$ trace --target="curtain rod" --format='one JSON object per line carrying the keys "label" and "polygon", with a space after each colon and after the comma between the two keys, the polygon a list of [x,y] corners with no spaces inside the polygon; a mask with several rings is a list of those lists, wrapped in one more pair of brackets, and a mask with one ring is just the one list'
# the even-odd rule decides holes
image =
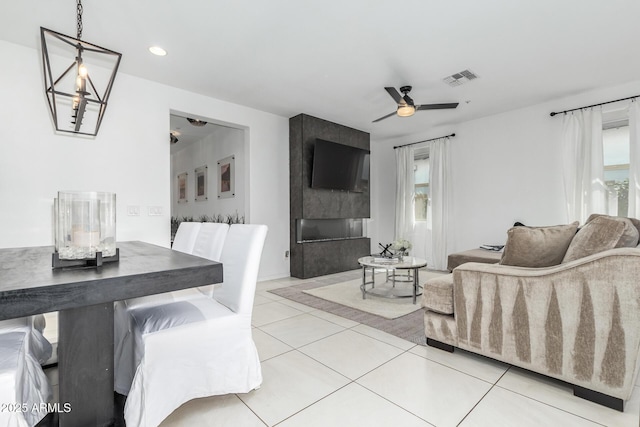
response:
{"label": "curtain rod", "polygon": [[550,113],[551,118],[552,117],[556,115],[565,113],[582,109],[594,107],[603,105],[617,102],[636,98],[640,97],[640,95],[635,95],[637,96],[633,96],[625,98],[600,103],[587,106],[567,110],[559,112],[554,112]]}
{"label": "curtain rod", "polygon": [[436,138],[429,139],[412,143],[405,144],[403,145],[395,146],[392,148],[396,149],[401,147],[413,145],[426,142],[432,141],[445,138],[451,137],[455,137],[456,135],[457,134],[453,133],[452,134]]}

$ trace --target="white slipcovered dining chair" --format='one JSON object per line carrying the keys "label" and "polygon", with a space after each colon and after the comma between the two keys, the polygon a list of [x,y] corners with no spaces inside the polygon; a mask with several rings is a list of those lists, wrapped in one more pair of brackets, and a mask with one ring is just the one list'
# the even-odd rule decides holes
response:
{"label": "white slipcovered dining chair", "polygon": [[178,251],[194,255],[216,261],[220,261],[221,254],[225,239],[229,229],[229,225],[225,223],[205,223],[181,222],[174,238],[172,249]]}
{"label": "white slipcovered dining chair", "polygon": [[201,223],[200,227],[192,249],[189,253],[201,257],[216,261],[220,261],[225,240],[229,229],[229,225],[225,223]]}
{"label": "white slipcovered dining chair", "polygon": [[[133,357],[137,367],[129,390],[121,383],[118,392],[128,395],[125,407],[125,419],[128,427],[142,426],[147,427],[156,426],[180,405],[194,398],[233,393],[246,393],[258,387],[262,381],[260,362],[252,336],[251,319],[258,270],[267,229],[265,225],[234,224],[230,227],[224,243],[220,260],[223,264],[224,281],[211,296],[196,291],[188,298],[130,305],[126,301],[116,304],[116,319],[126,319],[126,324],[117,324],[116,329],[126,327],[134,347]],[[115,375],[118,380],[121,367],[116,353]],[[116,330],[116,335],[125,336]]]}
{"label": "white slipcovered dining chair", "polygon": [[185,253],[192,253],[202,223],[196,222],[181,222],[177,230],[173,240],[172,249]]}
{"label": "white slipcovered dining chair", "polygon": [[44,319],[43,315],[40,315],[8,320],[0,321],[0,401],[4,406],[0,413],[0,427],[30,427],[34,426],[47,415],[46,407],[42,408],[41,404],[49,402],[52,397],[51,388],[41,366],[51,356],[52,346],[41,333],[44,326]]}
{"label": "white slipcovered dining chair", "polygon": [[[191,253],[193,255],[220,262],[224,245],[229,229],[229,225],[225,223],[202,223]],[[199,291],[207,295],[212,296],[216,285],[203,286],[198,288]],[[192,290],[187,290],[183,291],[177,291],[187,294]]]}
{"label": "white slipcovered dining chair", "polygon": [[[115,357],[115,368],[114,390],[123,395],[127,395],[134,377],[135,371],[142,357],[143,347],[134,345],[136,337],[130,325],[130,320],[129,312],[139,306],[152,304],[159,305],[196,297],[202,294],[211,296],[216,285],[210,285],[192,289],[188,289],[130,299],[125,301],[115,303],[114,329]],[[223,246],[230,226],[225,223],[206,223],[182,222],[177,230],[172,249],[209,259],[215,261],[220,261]]]}
{"label": "white slipcovered dining chair", "polygon": [[26,335],[26,348],[28,353],[37,361],[42,365],[51,357],[52,351],[52,344],[44,337],[43,332],[46,325],[45,315],[39,314],[37,315],[24,317],[0,321],[0,333],[4,332],[23,331]]}
{"label": "white slipcovered dining chair", "polygon": [[[207,223],[181,222],[175,236],[172,249],[216,261],[220,261],[221,254],[225,239],[229,229],[229,225],[225,223]],[[207,295],[211,296],[216,285],[210,285],[199,287],[198,290]],[[170,293],[174,299],[180,299],[183,295],[188,295],[194,290],[187,290]]]}

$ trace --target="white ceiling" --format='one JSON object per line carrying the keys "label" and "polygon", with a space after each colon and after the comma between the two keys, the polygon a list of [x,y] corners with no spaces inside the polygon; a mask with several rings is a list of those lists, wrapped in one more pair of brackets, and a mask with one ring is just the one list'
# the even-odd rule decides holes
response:
{"label": "white ceiling", "polygon": [[[170,1],[146,0],[84,0],[84,40],[123,53],[122,72],[287,117],[305,113],[370,132],[373,138],[384,139],[428,131],[431,127],[456,123],[601,87],[621,84],[640,79],[640,58],[635,45],[640,38],[640,0],[459,0],[455,1],[417,0],[392,1],[374,0],[239,0],[224,2],[208,0]],[[75,36],[75,0],[5,0],[0,7],[0,39],[39,49],[39,26]],[[409,118],[393,117],[373,125],[371,121],[395,110],[395,104],[383,87],[413,85],[412,98],[418,103],[461,102],[457,110],[423,111]],[[459,87],[450,87],[441,81],[444,77],[469,68],[480,78]],[[150,45],[161,45],[169,54],[161,59],[146,51]]]}
{"label": "white ceiling", "polygon": [[[171,145],[171,155],[185,148],[189,145],[202,140],[210,136],[215,134],[217,130],[227,127],[216,123],[205,122],[205,125],[201,126],[194,126],[184,117],[174,114],[170,114],[170,133],[174,134],[178,139],[177,143]],[[169,134],[167,134],[167,138],[169,139]]]}

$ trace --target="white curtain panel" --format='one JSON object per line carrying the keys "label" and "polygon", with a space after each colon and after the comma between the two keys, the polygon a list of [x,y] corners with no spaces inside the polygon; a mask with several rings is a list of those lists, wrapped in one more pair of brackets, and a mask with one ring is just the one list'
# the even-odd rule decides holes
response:
{"label": "white curtain panel", "polygon": [[427,221],[416,221],[414,228],[414,238],[411,254],[416,257],[421,258],[426,260],[430,267],[433,263],[431,255],[432,248],[431,229],[431,225],[430,216],[432,215],[429,207],[428,206],[427,217]]}
{"label": "white curtain panel", "polygon": [[578,166],[582,164],[583,152],[583,148],[581,143],[582,137],[582,111],[577,111],[564,115],[563,119],[562,136],[563,178],[567,212],[567,218],[568,222],[576,220],[580,215],[580,207],[582,203],[581,188],[582,176],[583,168]]}
{"label": "white curtain panel", "polygon": [[451,182],[450,153],[450,143],[449,138],[444,138],[432,142],[430,148],[430,176],[432,239],[432,255],[433,263],[428,267],[438,270],[447,270],[447,257],[448,253],[447,242],[449,231],[448,221],[450,197],[449,190]]}
{"label": "white curtain panel", "polygon": [[602,113],[600,108],[581,110],[565,114],[563,119],[562,146],[564,169],[563,175],[566,200],[568,221],[578,221],[583,224],[591,213],[607,213],[607,190],[604,181],[603,149],[602,134]]}
{"label": "white curtain panel", "polygon": [[636,98],[631,104],[629,108],[630,153],[629,188],[629,199],[628,217],[640,218],[640,128],[640,101]]}
{"label": "white curtain panel", "polygon": [[590,132],[585,142],[590,151],[590,166],[584,165],[588,168],[588,180],[585,184],[588,191],[586,193],[586,210],[583,223],[591,213],[600,213],[604,214],[608,213],[608,190],[605,183],[604,176],[603,132],[602,110],[601,107],[596,107],[590,111],[590,117],[588,117],[587,126],[590,126]]}
{"label": "white curtain panel", "polygon": [[412,241],[413,239],[414,221],[414,198],[415,194],[414,177],[414,150],[412,146],[399,147],[395,150],[397,175],[396,176],[396,192],[395,239],[406,239]]}

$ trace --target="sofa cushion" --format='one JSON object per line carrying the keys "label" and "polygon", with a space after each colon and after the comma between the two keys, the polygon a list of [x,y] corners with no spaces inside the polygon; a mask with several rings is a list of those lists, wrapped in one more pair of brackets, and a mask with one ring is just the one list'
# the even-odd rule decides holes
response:
{"label": "sofa cushion", "polygon": [[447,274],[445,275],[439,276],[426,281],[423,285],[422,307],[432,311],[444,314],[454,314],[453,297],[453,274]]}
{"label": "sofa cushion", "polygon": [[619,247],[633,247],[637,245],[638,241],[638,231],[632,222],[627,218],[599,215],[589,219],[576,235],[572,241],[564,257],[563,262],[567,262],[582,258],[600,252]]}
{"label": "sofa cushion", "polygon": [[[637,245],[640,237],[640,220],[630,217],[627,218],[623,217],[612,216],[601,214],[591,214],[585,223],[586,224],[598,217],[604,217],[624,222],[626,226],[621,240],[617,243],[619,244],[615,247],[632,247]],[[636,229],[638,233],[634,232],[634,228]]]}
{"label": "sofa cushion", "polygon": [[507,231],[507,240],[500,264],[523,267],[531,267],[536,268],[557,265],[561,263],[569,246],[577,231],[578,222],[570,223],[572,224],[543,227],[515,226]]}
{"label": "sofa cushion", "polygon": [[448,260],[447,267],[449,271],[453,271],[453,269],[465,263],[470,262],[490,263],[491,264],[497,263],[500,261],[502,254],[501,252],[487,250],[478,248],[479,249],[473,249],[457,253],[448,254]]}

